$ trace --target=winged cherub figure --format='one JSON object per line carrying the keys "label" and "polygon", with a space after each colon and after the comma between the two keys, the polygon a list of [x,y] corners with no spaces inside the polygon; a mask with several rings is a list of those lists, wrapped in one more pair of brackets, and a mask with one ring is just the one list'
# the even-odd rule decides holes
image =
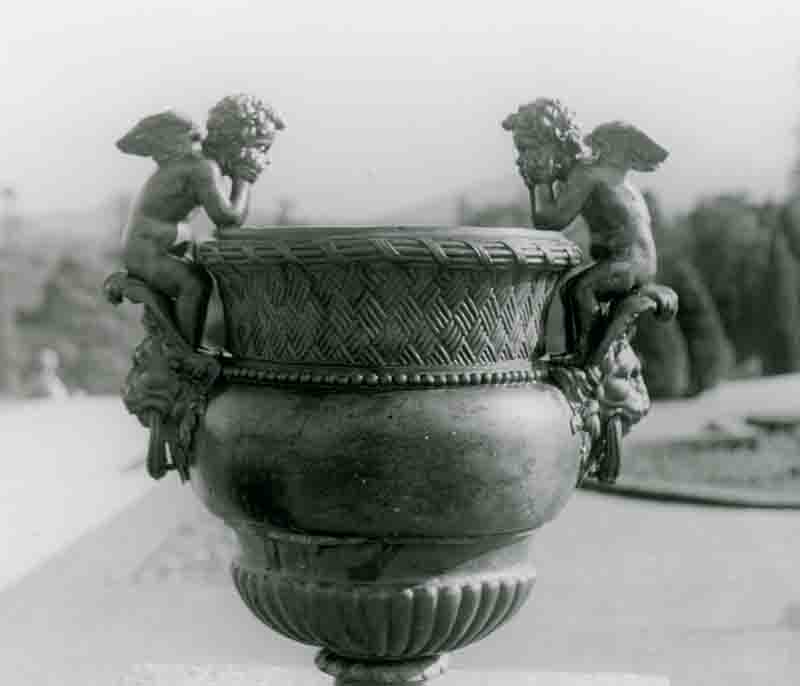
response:
{"label": "winged cherub figure", "polygon": [[[201,341],[212,284],[210,276],[186,255],[192,239],[187,222],[202,207],[219,230],[243,225],[249,209],[250,187],[269,163],[268,154],[276,132],[285,128],[284,122],[274,110],[257,98],[246,95],[227,96],[211,109],[207,124],[207,137],[188,117],[171,110],[146,117],[116,143],[123,153],[151,157],[158,166],[145,183],[134,203],[123,237],[123,260],[129,275],[138,278],[175,301],[175,319],[179,332],[192,347],[197,347]],[[224,181],[225,176],[232,178],[230,194]]]}
{"label": "winged cherub figure", "polygon": [[512,131],[519,154],[518,162],[522,176],[530,192],[534,228],[546,230],[563,230],[580,214],[588,225],[591,239],[590,254],[594,262],[569,280],[564,291],[565,309],[575,317],[568,329],[568,341],[578,356],[586,355],[590,330],[601,311],[601,303],[620,299],[634,290],[652,282],[656,274],[656,253],[649,212],[642,194],[631,181],[630,172],[652,172],[668,157],[668,152],[635,126],[619,120],[600,125],[581,141],[571,115],[556,101],[542,99],[522,107],[503,122],[504,128]]}

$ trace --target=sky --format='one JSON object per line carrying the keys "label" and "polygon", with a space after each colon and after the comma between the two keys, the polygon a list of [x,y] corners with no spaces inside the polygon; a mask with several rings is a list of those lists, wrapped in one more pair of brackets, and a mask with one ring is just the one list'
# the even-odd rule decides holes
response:
{"label": "sky", "polygon": [[322,220],[364,223],[464,191],[479,196],[513,196],[524,189],[515,172],[512,139],[499,122],[520,104],[541,96],[558,97],[574,111],[585,130],[613,118],[633,122],[671,152],[665,165],[638,181],[659,193],[667,209],[682,210],[701,197],[724,191],[746,191],[756,198],[780,197],[787,192],[789,167],[800,154],[800,2],[753,2],[564,2],[401,2],[265,2],[61,2],[27,1],[3,10],[0,27],[0,185],[16,188],[21,209],[34,214],[98,206],[121,192],[136,192],[154,166],[150,160],[120,154],[113,143],[142,117],[173,106],[203,122],[209,108],[225,94],[248,91],[272,103],[288,121],[273,147],[273,163],[254,187],[254,204],[262,210],[274,209],[281,198],[290,198],[301,215]]}

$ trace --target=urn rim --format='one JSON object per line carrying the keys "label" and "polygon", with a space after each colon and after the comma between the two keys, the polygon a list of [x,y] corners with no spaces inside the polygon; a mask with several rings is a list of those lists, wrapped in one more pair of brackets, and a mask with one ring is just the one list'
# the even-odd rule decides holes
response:
{"label": "urn rim", "polygon": [[385,262],[398,264],[438,266],[450,269],[504,269],[522,267],[561,272],[580,265],[583,259],[580,247],[559,233],[528,228],[425,225],[325,225],[282,227],[249,227],[220,230],[214,239],[197,244],[196,255],[199,262],[212,269],[221,264],[251,265],[285,263],[309,265]]}
{"label": "urn rim", "polygon": [[426,224],[388,224],[364,223],[362,224],[318,224],[286,226],[278,225],[246,226],[221,230],[211,242],[222,242],[230,240],[271,240],[285,238],[296,239],[301,236],[305,239],[328,239],[345,236],[350,237],[372,237],[406,235],[410,237],[423,238],[427,237],[458,240],[463,238],[508,240],[513,238],[560,243],[570,245],[574,243],[560,233],[527,227]]}

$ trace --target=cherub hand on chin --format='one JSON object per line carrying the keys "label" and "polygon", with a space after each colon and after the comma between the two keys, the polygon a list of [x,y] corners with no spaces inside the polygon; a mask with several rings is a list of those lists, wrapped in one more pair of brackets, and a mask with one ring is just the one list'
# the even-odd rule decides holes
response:
{"label": "cherub hand on chin", "polygon": [[564,181],[576,162],[587,157],[588,151],[582,140],[582,136],[573,114],[560,101],[546,98],[541,98],[519,107],[517,112],[508,115],[502,123],[503,128],[512,132],[514,143],[518,153],[517,164],[520,173],[527,187],[532,190],[536,186],[542,184],[551,185],[557,180]]}
{"label": "cherub hand on chin", "polygon": [[230,175],[232,179],[240,179],[252,184],[255,183],[268,164],[264,155],[251,148],[241,150],[240,157],[232,167]]}
{"label": "cherub hand on chin", "polygon": [[[240,95],[226,97],[210,111],[205,140],[200,129],[187,117],[170,110],[143,119],[116,144],[122,152],[150,157],[159,165],[143,187],[135,203],[124,233],[124,262],[129,274],[146,282],[150,287],[175,300],[175,316],[178,329],[189,345],[196,347],[201,340],[208,302],[212,287],[211,278],[202,268],[175,253],[177,248],[183,248],[191,239],[186,223],[196,209],[202,207],[218,228],[237,227],[245,221],[249,207],[250,187],[267,163],[267,155],[276,131],[285,128],[283,121],[271,108],[253,96]],[[233,182],[229,196],[223,178],[231,175]]]}

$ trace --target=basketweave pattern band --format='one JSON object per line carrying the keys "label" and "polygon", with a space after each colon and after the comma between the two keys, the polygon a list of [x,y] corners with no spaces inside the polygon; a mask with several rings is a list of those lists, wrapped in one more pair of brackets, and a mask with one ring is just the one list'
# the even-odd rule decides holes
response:
{"label": "basketweave pattern band", "polygon": [[427,269],[390,264],[352,263],[303,267],[293,264],[279,264],[256,270],[241,270],[229,265],[209,266],[218,283],[227,318],[227,347],[235,357],[294,364],[306,363],[374,367],[477,367],[517,360],[527,362],[538,353],[543,342],[544,316],[559,273],[534,269],[473,271]]}

